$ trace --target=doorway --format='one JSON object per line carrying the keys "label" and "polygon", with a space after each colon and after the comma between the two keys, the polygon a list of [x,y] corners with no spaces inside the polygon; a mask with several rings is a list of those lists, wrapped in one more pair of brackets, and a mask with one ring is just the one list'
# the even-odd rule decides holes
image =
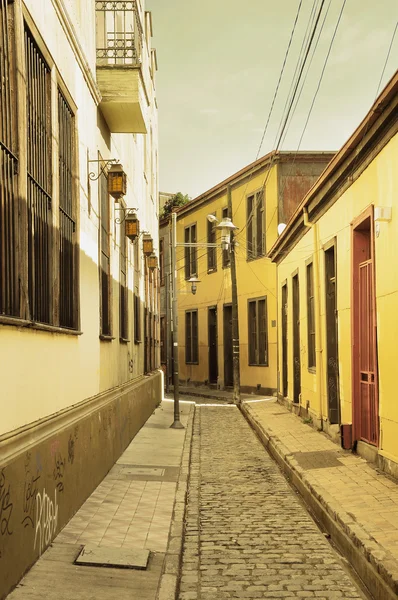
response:
{"label": "doorway", "polygon": [[353,362],[353,440],[361,440],[378,447],[379,431],[378,392],[378,376],[376,342],[375,280],[374,259],[373,206],[353,223],[352,236],[352,279],[353,337],[352,342]]}
{"label": "doorway", "polygon": [[326,318],[326,335],[327,367],[327,387],[328,409],[328,419],[331,424],[340,424],[340,418],[339,386],[338,357],[338,326],[337,311],[336,288],[337,283],[336,278],[336,248],[334,240],[333,243],[329,248],[325,249],[325,296]]}
{"label": "doorway", "polygon": [[292,289],[293,311],[293,367],[294,371],[293,376],[293,401],[299,404],[301,391],[301,364],[300,341],[300,313],[299,290],[299,278],[298,273],[292,277]]}
{"label": "doorway", "polygon": [[212,307],[208,309],[208,334],[209,356],[209,384],[216,384],[218,377],[218,346],[217,323],[217,311],[216,307]]}
{"label": "doorway", "polygon": [[223,310],[223,326],[224,344],[223,342],[224,350],[224,383],[225,387],[231,387],[233,384],[233,365],[232,342],[233,341],[232,334],[232,305],[224,305]]}
{"label": "doorway", "polygon": [[288,392],[288,372],[287,341],[287,328],[288,296],[287,283],[285,283],[282,288],[282,320],[281,318],[282,326],[282,387],[283,397],[287,398]]}

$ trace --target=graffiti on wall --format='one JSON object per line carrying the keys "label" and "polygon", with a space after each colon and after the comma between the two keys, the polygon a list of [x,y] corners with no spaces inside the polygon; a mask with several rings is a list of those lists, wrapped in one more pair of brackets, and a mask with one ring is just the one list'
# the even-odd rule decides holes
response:
{"label": "graffiti on wall", "polygon": [[0,536],[10,536],[13,534],[12,523],[13,503],[12,501],[11,486],[7,479],[6,475],[5,468],[1,468],[0,471]]}
{"label": "graffiti on wall", "polygon": [[54,490],[54,500],[51,499],[44,488],[41,492],[37,492],[36,499],[35,526],[34,549],[38,548],[40,556],[52,540],[57,529],[58,521],[57,489]]}

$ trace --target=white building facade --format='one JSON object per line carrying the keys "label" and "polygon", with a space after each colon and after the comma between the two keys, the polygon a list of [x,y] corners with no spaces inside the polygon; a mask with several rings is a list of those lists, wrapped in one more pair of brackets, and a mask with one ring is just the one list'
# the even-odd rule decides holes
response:
{"label": "white building facade", "polygon": [[[158,130],[155,86],[156,52],[151,48],[152,22],[142,0],[123,2],[71,0],[0,0],[0,410],[0,598],[4,597],[58,533],[108,471],[161,400],[159,300],[159,271],[150,269],[143,251],[143,237],[151,238],[154,252],[158,256]],[[110,196],[108,172],[119,163],[126,176],[126,194]],[[141,233],[132,241],[126,237],[125,217],[135,208]]]}

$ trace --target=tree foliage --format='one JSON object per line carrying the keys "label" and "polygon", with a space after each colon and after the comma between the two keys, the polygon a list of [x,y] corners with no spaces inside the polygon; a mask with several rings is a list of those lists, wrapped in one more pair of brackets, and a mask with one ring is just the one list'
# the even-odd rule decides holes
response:
{"label": "tree foliage", "polygon": [[163,209],[161,213],[161,218],[165,218],[172,213],[173,208],[183,206],[190,201],[190,197],[186,194],[185,195],[178,191],[177,193],[170,197],[165,203]]}

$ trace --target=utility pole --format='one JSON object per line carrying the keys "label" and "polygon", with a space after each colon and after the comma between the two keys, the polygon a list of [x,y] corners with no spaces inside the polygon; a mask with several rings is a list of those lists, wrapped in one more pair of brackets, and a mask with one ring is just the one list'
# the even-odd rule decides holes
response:
{"label": "utility pole", "polygon": [[[239,335],[238,299],[237,287],[236,264],[234,232],[232,229],[231,233],[230,248],[231,289],[232,293],[232,333],[233,371],[233,400],[235,404],[239,405],[241,401],[240,396],[240,358]],[[232,220],[232,198],[230,185],[228,185],[227,192],[227,199],[228,215]]]}
{"label": "utility pole", "polygon": [[178,354],[178,314],[177,291],[177,277],[176,254],[177,238],[176,215],[173,211],[171,216],[172,222],[172,227],[171,236],[172,242],[171,246],[172,286],[172,328],[173,350],[173,380],[174,402],[174,421],[170,428],[180,429],[184,428],[180,420],[179,397],[179,377]]}

